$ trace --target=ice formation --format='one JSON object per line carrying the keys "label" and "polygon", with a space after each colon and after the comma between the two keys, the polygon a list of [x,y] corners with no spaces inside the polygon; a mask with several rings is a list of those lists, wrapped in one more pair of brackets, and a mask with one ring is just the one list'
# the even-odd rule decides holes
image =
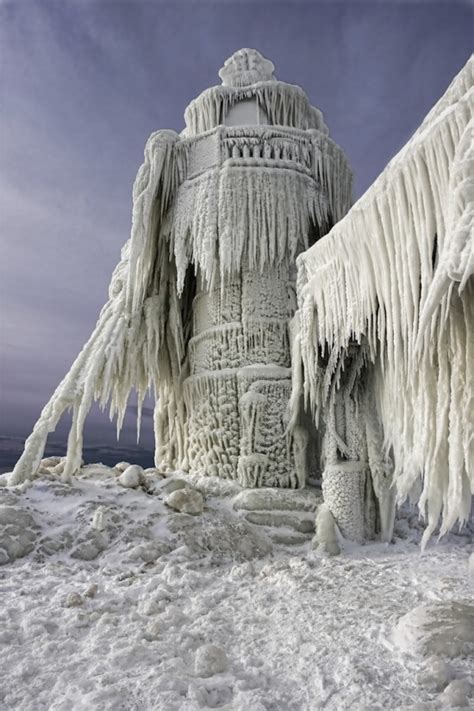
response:
{"label": "ice formation", "polygon": [[[355,499],[349,494],[348,481],[352,488],[365,487],[369,479],[361,473],[365,461],[380,507],[382,532],[389,536],[391,527],[390,458],[394,464],[394,480],[399,500],[414,496],[428,523],[423,540],[425,544],[442,516],[441,535],[469,516],[473,486],[474,284],[473,216],[474,212],[473,134],[473,61],[472,57],[402,150],[393,159],[372,186],[325,238],[298,258],[298,311],[294,328],[292,409],[295,422],[302,392],[317,421],[325,423],[326,430],[323,451],[327,464],[322,486],[327,502],[342,529]],[[357,539],[364,534],[360,528],[352,533]]]}
{"label": "ice formation", "polygon": [[[157,402],[155,411],[156,465],[232,478],[247,486],[304,486],[309,435],[302,422],[287,436],[286,410],[291,390],[291,370],[288,324],[295,311],[295,258],[344,216],[351,203],[351,174],[343,153],[329,137],[320,112],[311,106],[302,88],[275,80],[271,63],[254,50],[240,50],[228,60],[220,73],[224,85],[207,89],[185,110],[186,129],[179,135],[172,131],[159,131],[150,136],[134,187],[132,233],[110,283],[109,299],[90,338],[41,415],[10,480],[15,485],[33,476],[39,467],[47,437],[65,410],[72,409],[73,419],[62,478],[67,479],[80,467],[84,421],[94,399],[109,407],[120,428],[131,391],[137,389],[139,408],[149,387],[153,389]],[[240,102],[249,115],[246,125],[226,125],[227,116]]]}

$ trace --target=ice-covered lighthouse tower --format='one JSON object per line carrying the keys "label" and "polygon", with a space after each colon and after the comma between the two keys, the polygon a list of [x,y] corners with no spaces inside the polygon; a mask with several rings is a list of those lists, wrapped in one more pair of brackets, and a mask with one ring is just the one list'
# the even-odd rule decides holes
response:
{"label": "ice-covered lighthouse tower", "polygon": [[110,404],[120,423],[132,388],[137,390],[140,404],[148,387],[154,388],[155,400],[156,465],[235,479],[245,486],[304,487],[307,468],[317,464],[303,421],[287,435],[287,409],[291,388],[289,324],[295,310],[295,261],[298,254],[309,247],[349,210],[351,199],[351,174],[343,152],[329,137],[320,111],[312,106],[302,88],[275,80],[272,63],[255,50],[243,48],[227,60],[219,73],[223,84],[205,90],[186,108],[183,132],[159,131],[150,136],[135,184],[132,235],[111,280],[109,301],[103,309],[94,333],[41,415],[14,473],[18,481],[30,475],[39,464],[47,435],[66,408],[73,408],[73,423],[69,439],[66,477],[80,465],[84,419],[94,399]]}

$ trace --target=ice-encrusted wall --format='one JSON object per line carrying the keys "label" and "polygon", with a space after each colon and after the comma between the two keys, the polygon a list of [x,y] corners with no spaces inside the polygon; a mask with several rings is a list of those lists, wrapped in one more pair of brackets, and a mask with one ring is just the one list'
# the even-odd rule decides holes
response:
{"label": "ice-encrusted wall", "polygon": [[190,376],[184,381],[184,395],[188,412],[188,460],[190,469],[220,476],[236,478],[246,487],[273,483],[282,486],[297,483],[297,474],[285,437],[287,404],[290,390],[290,354],[288,338],[288,320],[295,310],[294,281],[287,265],[270,268],[262,274],[246,269],[244,264],[241,274],[226,283],[223,289],[219,283],[211,289],[198,291],[193,307],[193,334],[189,342],[189,356]]}

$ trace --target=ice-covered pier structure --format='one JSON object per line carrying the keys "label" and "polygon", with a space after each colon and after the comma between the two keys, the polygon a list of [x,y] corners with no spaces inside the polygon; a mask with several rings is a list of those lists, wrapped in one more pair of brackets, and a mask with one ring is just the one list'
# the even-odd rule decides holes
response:
{"label": "ice-covered pier structure", "polygon": [[474,83],[474,60],[472,56],[405,146],[396,155],[375,182],[327,236],[298,258],[298,310],[293,362],[294,414],[297,418],[297,404],[302,397],[325,430],[323,491],[325,500],[339,524],[352,537],[363,537],[363,527],[371,518],[372,495],[367,496],[367,486],[374,489],[382,535],[390,539],[393,514],[393,494],[416,501],[426,522],[424,544],[442,519],[440,534],[469,519],[474,488]]}

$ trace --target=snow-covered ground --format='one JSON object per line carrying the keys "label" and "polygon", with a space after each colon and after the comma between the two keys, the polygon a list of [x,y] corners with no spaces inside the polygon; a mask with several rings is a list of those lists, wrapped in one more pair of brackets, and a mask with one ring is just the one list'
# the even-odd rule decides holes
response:
{"label": "snow-covered ground", "polygon": [[419,553],[420,527],[413,513],[405,510],[397,522],[395,543],[345,547],[340,557],[325,557],[307,543],[287,547],[273,542],[265,528],[245,521],[245,511],[233,509],[238,487],[220,480],[191,477],[192,487],[204,495],[204,511],[195,515],[177,512],[164,503],[180,474],[163,479],[149,471],[144,487],[124,488],[118,481],[120,472],[100,465],[89,465],[71,485],[61,483],[59,475],[44,472],[24,492],[0,486],[0,708],[21,711],[119,710],[187,711],[210,708],[246,711],[297,711],[358,709],[447,709],[473,706],[474,609],[472,605],[472,529],[429,544],[424,554]]}

